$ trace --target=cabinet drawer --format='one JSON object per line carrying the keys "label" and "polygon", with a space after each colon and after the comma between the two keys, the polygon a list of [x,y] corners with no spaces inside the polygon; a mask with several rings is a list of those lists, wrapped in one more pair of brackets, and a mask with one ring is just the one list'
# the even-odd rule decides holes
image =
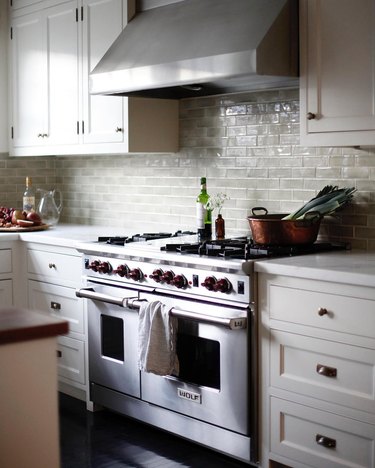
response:
{"label": "cabinet drawer", "polygon": [[9,307],[13,305],[13,289],[12,280],[0,280],[0,299],[1,307]]}
{"label": "cabinet drawer", "polygon": [[80,285],[81,275],[81,258],[77,256],[62,254],[40,250],[29,249],[27,253],[27,265],[28,273],[42,276],[48,278],[48,280],[58,283],[61,281],[65,281],[74,286]]}
{"label": "cabinet drawer", "polygon": [[12,271],[12,254],[11,249],[3,249],[5,250],[0,250],[0,274],[9,273],[13,272]]}
{"label": "cabinet drawer", "polygon": [[281,286],[272,284],[269,291],[270,295],[270,318],[334,331],[375,338],[375,301],[347,296],[323,293]]}
{"label": "cabinet drawer", "polygon": [[280,388],[367,412],[375,413],[375,350],[369,349],[283,332],[271,330],[271,356],[270,361],[271,373],[271,385]]}
{"label": "cabinet drawer", "polygon": [[58,375],[65,378],[81,384],[85,384],[85,371],[84,364],[85,360],[84,351],[84,342],[64,336],[59,336],[57,340],[58,370]]}
{"label": "cabinet drawer", "polygon": [[[373,468],[375,464],[374,448],[375,436],[375,426],[370,425],[356,420],[347,418],[302,405],[271,397],[271,452],[286,457],[305,466],[331,468]],[[327,446],[319,444],[318,441],[324,442]]]}
{"label": "cabinet drawer", "polygon": [[45,311],[58,318],[63,319],[69,322],[69,332],[74,332],[84,334],[85,330],[84,317],[84,310],[83,301],[77,298],[75,294],[75,289],[29,280],[28,283],[28,300],[29,306],[33,309]]}

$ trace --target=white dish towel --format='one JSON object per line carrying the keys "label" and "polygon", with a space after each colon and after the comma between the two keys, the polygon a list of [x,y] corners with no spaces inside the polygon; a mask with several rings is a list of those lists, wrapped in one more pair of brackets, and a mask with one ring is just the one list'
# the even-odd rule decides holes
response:
{"label": "white dish towel", "polygon": [[176,352],[176,346],[177,328],[178,320],[170,314],[171,307],[158,301],[142,303],[139,312],[139,349],[138,364],[141,371],[153,373],[159,375],[171,375],[172,373],[177,376],[179,372],[179,364]]}

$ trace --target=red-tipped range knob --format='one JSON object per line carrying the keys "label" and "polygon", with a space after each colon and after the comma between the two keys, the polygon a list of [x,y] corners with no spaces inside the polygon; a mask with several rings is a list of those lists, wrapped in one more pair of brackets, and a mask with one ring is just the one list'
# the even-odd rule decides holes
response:
{"label": "red-tipped range knob", "polygon": [[128,277],[130,269],[129,268],[126,264],[121,264],[119,265],[118,265],[117,269],[114,270],[113,273],[118,275],[121,277]]}
{"label": "red-tipped range knob", "polygon": [[183,275],[176,275],[171,281],[170,283],[180,289],[182,288],[186,288],[188,283],[186,277]]}
{"label": "red-tipped range knob", "polygon": [[99,267],[98,265],[98,270],[100,273],[107,274],[112,272],[112,267],[110,263],[105,261],[106,262],[100,262]]}
{"label": "red-tipped range knob", "polygon": [[166,282],[164,283],[170,284],[174,277],[175,276],[173,272],[171,271],[167,271],[163,273],[160,278],[161,282]]}
{"label": "red-tipped range knob", "polygon": [[95,272],[98,272],[99,270],[100,262],[99,260],[95,260],[93,261],[89,264],[88,268]]}
{"label": "red-tipped range knob", "polygon": [[142,271],[138,268],[135,268],[129,272],[128,277],[134,280],[134,281],[138,281],[142,280],[144,275],[143,275]]}
{"label": "red-tipped range knob", "polygon": [[226,278],[221,278],[223,279],[218,280],[216,284],[213,286],[213,290],[216,291],[224,293],[230,292],[232,289],[232,285],[230,281]]}
{"label": "red-tipped range knob", "polygon": [[162,281],[161,279],[163,274],[163,270],[159,269],[156,269],[148,276],[156,282],[158,283]]}
{"label": "red-tipped range knob", "polygon": [[205,287],[207,290],[211,291],[213,290],[216,283],[216,278],[212,276],[208,276],[208,278],[207,276],[202,284],[201,282],[201,286]]}

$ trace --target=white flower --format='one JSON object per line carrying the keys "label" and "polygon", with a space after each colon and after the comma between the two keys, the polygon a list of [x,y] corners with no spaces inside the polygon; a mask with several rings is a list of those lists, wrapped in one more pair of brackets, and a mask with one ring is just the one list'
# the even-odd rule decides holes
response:
{"label": "white flower", "polygon": [[208,210],[213,211],[218,208],[218,212],[220,215],[220,213],[225,201],[231,199],[225,193],[221,192],[219,193],[218,193],[214,196],[209,198],[208,202],[206,203],[205,208]]}

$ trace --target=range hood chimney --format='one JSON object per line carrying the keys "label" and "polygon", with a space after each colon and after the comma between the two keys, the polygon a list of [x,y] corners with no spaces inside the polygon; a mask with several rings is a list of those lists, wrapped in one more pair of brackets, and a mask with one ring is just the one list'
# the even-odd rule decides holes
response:
{"label": "range hood chimney", "polygon": [[298,0],[153,0],[154,8],[147,7],[147,0],[137,0],[146,6],[142,11],[138,11],[90,74],[90,93],[96,94],[166,98],[174,99],[298,85]]}

